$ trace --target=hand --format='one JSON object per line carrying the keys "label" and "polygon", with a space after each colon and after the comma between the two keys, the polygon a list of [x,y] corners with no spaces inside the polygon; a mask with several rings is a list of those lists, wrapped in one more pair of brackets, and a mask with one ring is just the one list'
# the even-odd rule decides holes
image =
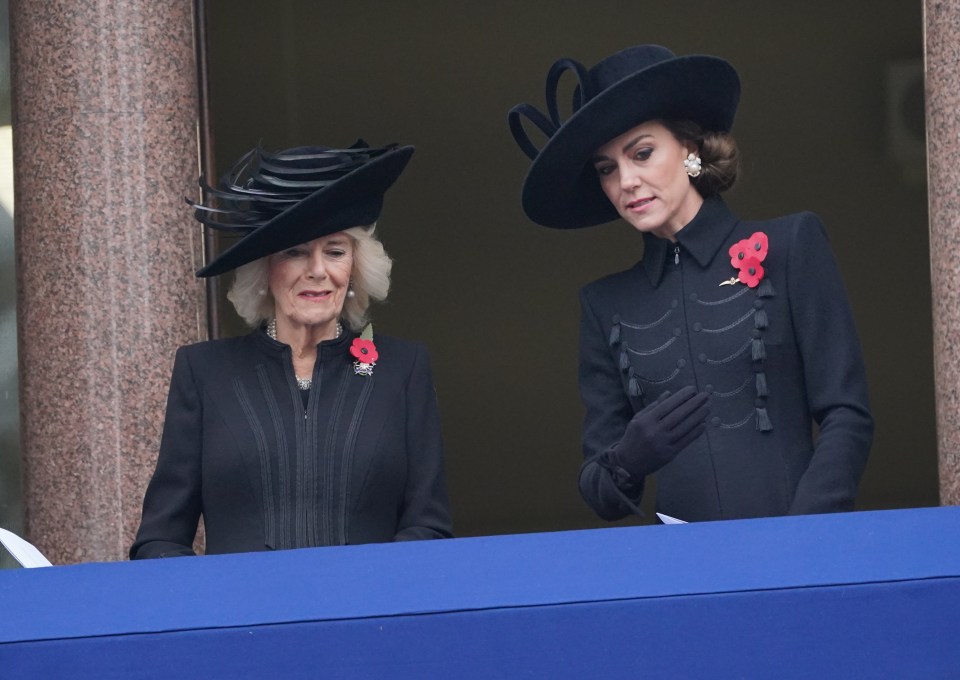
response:
{"label": "hand", "polygon": [[665,392],[654,402],[635,414],[628,425],[621,440],[607,452],[609,462],[625,471],[633,478],[637,479],[654,472],[668,463],[706,429],[705,420],[709,413],[708,394],[697,391],[690,385],[672,394]]}

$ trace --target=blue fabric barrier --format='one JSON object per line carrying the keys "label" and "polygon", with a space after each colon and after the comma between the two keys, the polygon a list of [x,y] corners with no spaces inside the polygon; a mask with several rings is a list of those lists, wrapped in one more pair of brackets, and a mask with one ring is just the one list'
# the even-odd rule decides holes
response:
{"label": "blue fabric barrier", "polygon": [[165,677],[242,678],[676,678],[945,678],[960,677],[960,541],[960,508],[922,509],[522,535],[74,566],[0,572],[0,678],[144,678]]}

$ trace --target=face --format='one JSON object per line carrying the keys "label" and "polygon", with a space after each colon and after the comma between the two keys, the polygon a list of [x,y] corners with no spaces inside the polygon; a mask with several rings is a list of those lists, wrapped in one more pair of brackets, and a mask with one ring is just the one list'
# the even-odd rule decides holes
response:
{"label": "face", "polygon": [[341,232],[313,240],[269,256],[268,263],[268,285],[274,300],[278,326],[293,328],[306,326],[319,330],[332,332],[341,313],[348,289],[353,266],[354,244],[348,236]]}
{"label": "face", "polygon": [[652,233],[662,238],[670,238],[694,217],[704,201],[691,183],[683,163],[689,153],[697,151],[693,143],[681,143],[660,122],[650,121],[635,127],[600,147],[594,158],[594,163],[603,191],[622,217],[637,230]]}

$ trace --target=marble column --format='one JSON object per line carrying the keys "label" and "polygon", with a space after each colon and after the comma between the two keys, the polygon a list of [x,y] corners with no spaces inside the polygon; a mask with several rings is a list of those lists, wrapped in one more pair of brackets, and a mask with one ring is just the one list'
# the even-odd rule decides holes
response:
{"label": "marble column", "polygon": [[197,192],[197,91],[192,0],[46,0],[10,0],[12,60],[18,298],[18,335],[24,488],[25,533],[54,563],[123,560],[138,522],[143,491],[154,465],[174,349],[205,334],[204,297],[192,274],[200,263],[201,235],[182,199]]}
{"label": "marble column", "polygon": [[936,401],[941,505],[960,505],[960,161],[960,36],[960,3],[956,0],[925,0],[925,47],[926,107],[930,220],[930,235]]}

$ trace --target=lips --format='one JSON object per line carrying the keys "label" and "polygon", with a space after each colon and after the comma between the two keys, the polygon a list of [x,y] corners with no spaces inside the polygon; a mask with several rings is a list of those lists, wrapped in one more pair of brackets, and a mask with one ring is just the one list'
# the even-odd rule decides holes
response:
{"label": "lips", "polygon": [[298,293],[297,296],[302,299],[318,302],[326,300],[332,295],[331,291],[324,291],[306,290]]}
{"label": "lips", "polygon": [[644,208],[654,201],[656,199],[653,197],[643,198],[637,199],[626,204],[626,208],[629,210],[639,210]]}

